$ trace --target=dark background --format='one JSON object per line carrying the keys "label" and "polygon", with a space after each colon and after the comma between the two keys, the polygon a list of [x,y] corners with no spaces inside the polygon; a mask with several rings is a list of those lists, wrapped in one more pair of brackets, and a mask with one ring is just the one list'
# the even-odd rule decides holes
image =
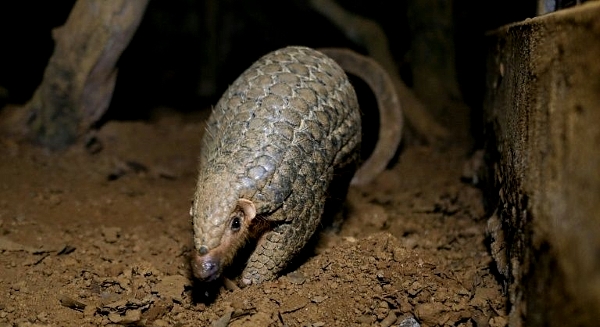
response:
{"label": "dark background", "polygon": [[[104,119],[146,119],[151,108],[164,106],[183,111],[197,110],[214,104],[226,87],[246,68],[260,56],[274,49],[288,45],[304,45],[312,47],[331,46],[350,47],[362,52],[326,19],[312,10],[304,0],[279,1],[270,0],[238,1],[151,0],[139,29],[118,63],[119,74],[113,100]],[[51,29],[64,23],[75,1],[58,0],[54,1],[5,1],[0,5],[0,105],[26,102],[40,82],[46,64],[53,50]],[[457,77],[464,101],[476,112],[480,108],[483,94],[485,55],[485,33],[502,25],[535,16],[535,1],[486,1],[464,0],[453,3]],[[392,53],[400,66],[402,78],[411,86],[410,62],[411,32],[407,23],[407,1],[348,1],[338,2],[346,9],[377,21],[383,28],[388,36]]]}

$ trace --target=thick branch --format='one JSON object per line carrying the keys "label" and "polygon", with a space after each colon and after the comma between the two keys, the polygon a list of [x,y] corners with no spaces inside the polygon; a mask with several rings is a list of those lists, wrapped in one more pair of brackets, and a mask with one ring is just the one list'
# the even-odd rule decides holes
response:
{"label": "thick branch", "polygon": [[398,69],[389,50],[387,38],[379,25],[373,21],[348,12],[332,0],[311,0],[311,6],[317,11],[329,19],[346,34],[346,36],[358,44],[365,47],[371,56],[381,64],[390,76],[396,88],[401,100],[403,111],[410,123],[418,133],[430,143],[435,143],[444,139],[449,135],[448,131],[434,119],[423,105],[416,97],[412,91],[403,83],[398,74]]}
{"label": "thick branch", "polygon": [[93,0],[77,0],[65,24],[52,32],[56,44],[54,51],[45,70],[42,82],[31,99],[25,106],[24,113],[32,118],[28,120],[29,136],[41,144],[53,149],[63,148],[73,143],[84,133],[102,116],[108,107],[114,88],[117,74],[116,63],[121,54],[130,41],[142,18],[148,0],[129,1],[125,0],[97,1]]}

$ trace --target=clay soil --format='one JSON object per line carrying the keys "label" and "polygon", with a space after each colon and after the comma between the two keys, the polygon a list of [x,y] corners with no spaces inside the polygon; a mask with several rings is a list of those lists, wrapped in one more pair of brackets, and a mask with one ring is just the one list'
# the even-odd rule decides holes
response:
{"label": "clay soil", "polygon": [[278,280],[241,289],[228,280],[209,287],[193,282],[188,261],[192,250],[191,222],[188,213],[193,190],[204,117],[167,113],[146,122],[107,122],[97,133],[95,140],[60,153],[50,153],[42,149],[4,139],[0,143],[0,326],[93,326],[116,325],[171,326],[506,326],[505,302],[486,243],[486,222],[481,191],[462,181],[463,165],[468,155],[466,147],[454,145],[441,150],[423,146],[405,146],[394,165],[369,186],[350,189],[343,214],[346,219],[338,231],[327,229],[312,252]]}

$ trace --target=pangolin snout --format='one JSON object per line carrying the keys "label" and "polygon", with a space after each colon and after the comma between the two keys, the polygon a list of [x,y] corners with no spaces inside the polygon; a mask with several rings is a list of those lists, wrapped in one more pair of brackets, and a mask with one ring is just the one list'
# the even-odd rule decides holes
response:
{"label": "pangolin snout", "polygon": [[192,259],[191,263],[193,275],[198,279],[202,281],[209,282],[214,280],[219,277],[220,269],[220,260],[214,256],[208,255],[202,255],[198,253],[195,253]]}

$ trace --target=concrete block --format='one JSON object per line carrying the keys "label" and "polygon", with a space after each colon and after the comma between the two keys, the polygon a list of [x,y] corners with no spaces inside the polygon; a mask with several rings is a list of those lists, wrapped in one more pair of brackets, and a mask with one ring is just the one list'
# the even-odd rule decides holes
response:
{"label": "concrete block", "polygon": [[492,250],[498,270],[505,282],[511,308],[509,322],[511,326],[597,326],[600,321],[600,2],[594,1],[582,5],[503,27],[490,34],[490,51],[488,57],[486,95],[484,107],[486,147],[486,159],[490,169],[490,183],[498,197],[498,206],[488,225]]}

